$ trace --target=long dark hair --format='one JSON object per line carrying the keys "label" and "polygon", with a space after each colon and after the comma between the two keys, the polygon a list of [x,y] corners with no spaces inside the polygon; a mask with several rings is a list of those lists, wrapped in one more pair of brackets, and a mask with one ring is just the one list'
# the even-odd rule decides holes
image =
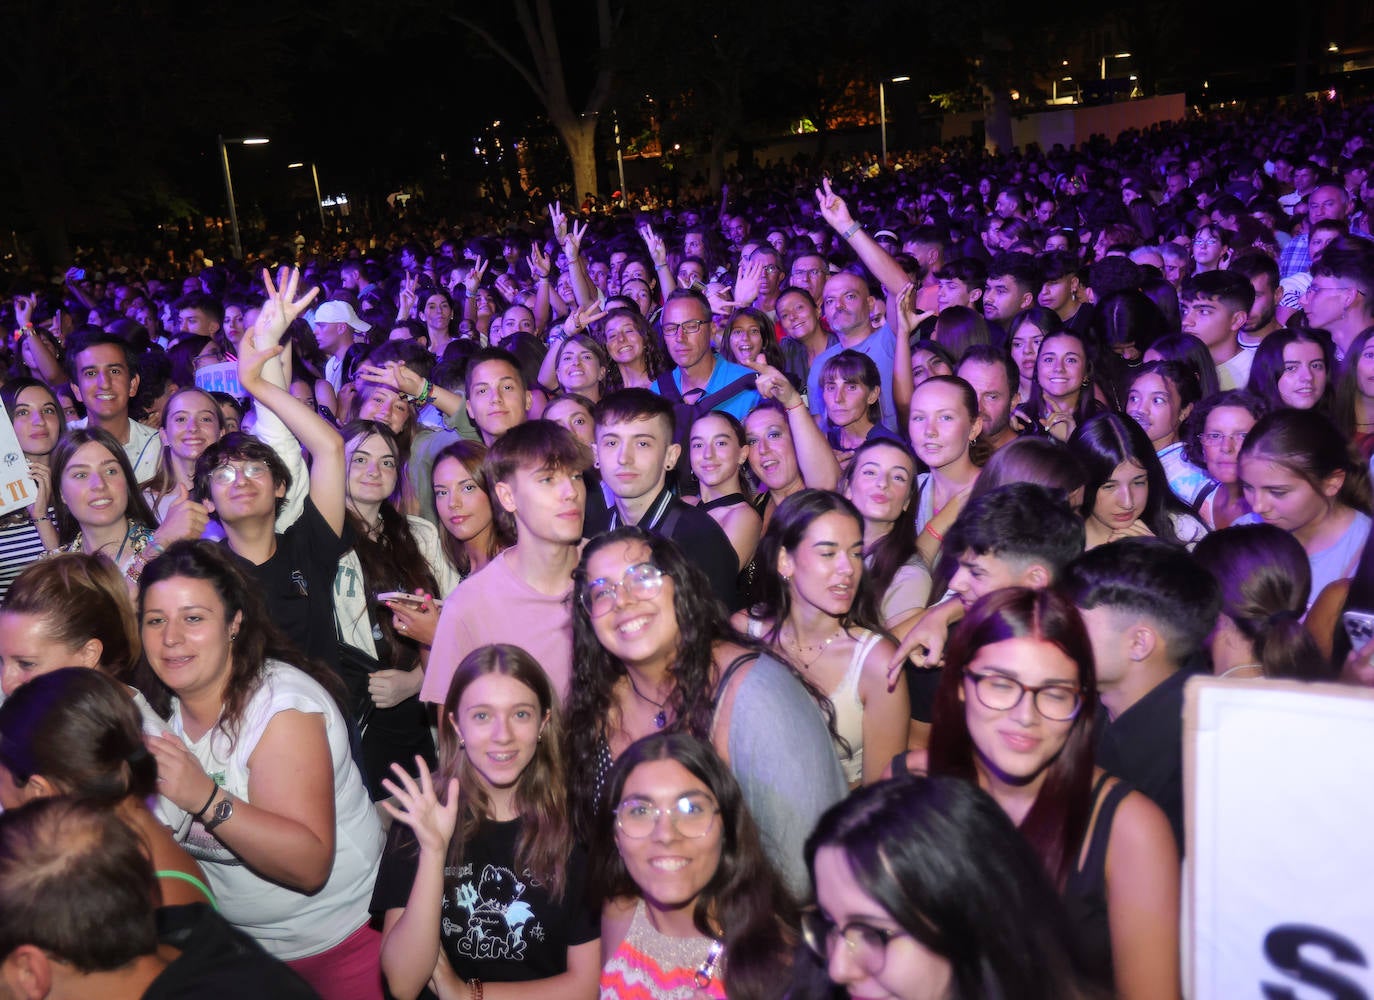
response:
{"label": "long dark hair", "polygon": [[24,786],[35,774],[49,779],[57,793],[114,804],[131,795],[142,801],[157,793],[157,764],[144,747],[141,714],[122,684],[100,672],[79,667],[66,667],[37,677],[14,692],[0,708],[0,761],[17,785]]}
{"label": "long dark hair", "polygon": [[[656,332],[647,319],[637,308],[620,307],[609,310],[600,325],[598,339],[604,347],[607,339],[605,334],[606,324],[616,318],[629,318],[643,341],[646,376],[651,380],[672,367],[667,357],[661,336]],[[608,362],[606,387],[608,391],[625,387],[619,363],[612,360]]]}
{"label": "long dark hair", "polygon": [[384,423],[360,419],[348,422],[341,430],[346,449],[350,442],[375,436],[382,440],[396,462],[397,484],[391,497],[381,503],[379,512],[381,527],[375,535],[349,502],[345,507],[346,520],[353,532],[353,549],[359,560],[366,594],[367,612],[375,631],[379,629],[394,666],[407,669],[419,660],[419,651],[413,641],[396,633],[392,615],[377,599],[377,594],[397,590],[412,592],[418,588],[433,595],[440,587],[415,539],[407,517],[395,507],[404,477],[400,447],[395,434]]}
{"label": "long dark hair", "polygon": [[[1292,344],[1314,344],[1320,349],[1327,376],[1325,389],[1315,405],[1316,409],[1328,416],[1332,415],[1337,377],[1334,343],[1328,331],[1318,328],[1307,330],[1285,327],[1265,337],[1256,349],[1246,389],[1266,400],[1272,410],[1288,406],[1281,398],[1278,383],[1285,370],[1284,350]],[[1358,354],[1346,363],[1349,368],[1357,368]]]}
{"label": "long dark hair", "polygon": [[1353,440],[1362,434],[1361,429],[1357,425],[1360,413],[1358,402],[1362,396],[1359,370],[1359,360],[1374,339],[1374,326],[1363,331],[1355,337],[1345,355],[1345,361],[1335,381],[1332,415],[1336,424],[1347,439]]}
{"label": "long dark hair", "polygon": [[[272,621],[257,587],[239,569],[225,546],[204,540],[180,540],[148,564],[139,579],[138,612],[141,621],[147,593],[155,584],[178,576],[208,582],[224,604],[226,623],[242,612],[242,619],[233,643],[230,674],[225,688],[223,711],[216,726],[232,742],[236,740],[246,706],[262,681],[268,659],[283,661],[307,674],[330,694],[346,719],[351,716],[346,694],[338,674],[303,654]],[[161,716],[168,717],[174,692],[155,674],[147,660],[146,649],[139,667],[138,686]]]}
{"label": "long dark hair", "polygon": [[[898,571],[916,555],[916,535],[914,518],[905,507],[891,529],[865,551],[867,565],[865,575],[871,584],[871,589],[879,606]],[[916,473],[920,464],[915,454],[905,442],[891,439],[875,439],[864,443],[854,451],[851,461],[844,475],[843,485],[848,489],[865,453],[878,448],[890,448],[904,455],[911,463],[912,473],[909,485],[908,503],[914,498],[917,486]]]}
{"label": "long dark hair", "polygon": [[1239,461],[1256,455],[1282,466],[1320,492],[1323,481],[1339,471],[1345,474],[1336,500],[1364,514],[1371,514],[1371,483],[1367,465],[1356,458],[1352,447],[1329,418],[1314,410],[1284,408],[1269,413],[1258,421],[1248,434],[1241,448]]}
{"label": "long dark hair", "polygon": [[738,782],[707,741],[682,731],[651,734],[631,744],[615,763],[606,780],[606,792],[596,813],[590,880],[598,898],[633,897],[641,895],[615,845],[615,813],[629,776],[641,763],[675,760],[706,786],[720,809],[721,855],[716,870],[693,904],[693,924],[702,935],[721,940],[725,948],[724,988],[731,1000],[756,1000],[777,997],[796,943],[796,907],[765,855],[758,830],[746,806]]}
{"label": "long dark hair", "polygon": [[[1044,393],[1040,383],[1040,357],[1047,342],[1055,338],[1070,338],[1079,342],[1082,350],[1084,373],[1084,381],[1080,387],[1073,413],[1075,424],[1080,426],[1091,417],[1106,410],[1096,396],[1093,388],[1098,382],[1096,349],[1086,336],[1070,329],[1061,327],[1053,332],[1046,333],[1037,352],[1035,372],[1026,406],[1037,422],[1048,416]],[[1109,398],[1115,395],[1112,387],[1108,387]]]}
{"label": "long dark hair", "polygon": [[1132,419],[1108,411],[1097,415],[1075,429],[1067,443],[1088,472],[1080,514],[1086,519],[1092,516],[1099,490],[1111,477],[1116,468],[1126,462],[1134,463],[1145,471],[1149,494],[1139,519],[1157,537],[1176,544],[1182,544],[1170,516],[1195,516],[1189,507],[1173,493],[1155,449],[1141,426]]}
{"label": "long dark hair", "polygon": [[1011,638],[1033,638],[1054,645],[1077,665],[1081,707],[1068,732],[1064,746],[1048,768],[1036,800],[1019,827],[1055,884],[1061,887],[1074,868],[1091,815],[1097,691],[1092,647],[1076,606],[1055,591],[1017,587],[997,590],[979,599],[951,634],[940,684],[935,696],[929,750],[929,768],[931,775],[948,774],[978,784],[977,750],[969,733],[962,694],[966,668],[982,647]]}
{"label": "long dark hair", "polygon": [[[766,639],[775,645],[791,609],[790,589],[778,572],[778,560],[783,552],[796,552],[811,524],[827,513],[838,513],[853,519],[862,538],[863,518],[850,500],[831,490],[805,489],[788,497],[778,506],[758,546],[759,579],[758,584],[758,601],[750,610],[755,618],[772,620],[772,628]],[[875,632],[883,632],[872,582],[864,569],[856,582],[854,600],[849,611],[837,620],[847,634],[856,629],[868,629]]]}
{"label": "long dark hair", "polygon": [[151,530],[157,527],[158,521],[144,498],[125,450],[109,432],[99,428],[72,428],[64,433],[51,453],[49,461],[52,481],[52,503],[56,514],[59,540],[63,546],[72,544],[82,528],[68,508],[61,489],[62,475],[78,449],[90,442],[101,444],[117,462],[125,479],[128,497],[125,515],[131,522]]}
{"label": "long dark hair", "polygon": [[704,572],[685,556],[672,540],[651,534],[636,526],[624,526],[594,537],[586,546],[574,574],[572,609],[574,643],[573,672],[567,703],[567,759],[578,763],[569,773],[569,790],[578,833],[589,841],[594,827],[598,775],[591,763],[598,758],[602,742],[608,738],[607,726],[617,680],[626,675],[626,667],[602,648],[582,599],[588,587],[587,566],[591,556],[613,544],[638,543],[648,548],[650,561],[673,582],[674,609],[679,631],[678,653],[667,669],[674,685],[666,703],[670,713],[667,732],[681,731],[709,741],[714,711],[714,654],[717,643],[730,642],[760,653],[771,652],[765,645],[736,631],[720,603],[714,597]]}
{"label": "long dark hair", "polygon": [[56,407],[59,439],[67,430],[66,418],[61,402],[56,393],[47,383],[31,377],[24,376],[9,379],[0,388],[0,400],[3,404],[6,412],[13,420],[15,410],[19,403],[19,396],[25,389],[38,388],[49,395]]}
{"label": "long dark hair", "polygon": [[[925,948],[949,962],[952,979],[951,1000],[981,1000],[1014,996],[1023,1000],[1060,1000],[1088,995],[1075,961],[1074,939],[1063,904],[1029,844],[1000,806],[970,781],[944,776],[903,776],[858,789],[824,813],[806,844],[806,857],[814,879],[816,854],[824,847],[841,851],[856,885]],[[819,973],[821,959],[808,950],[802,954]]]}
{"label": "long dark hair", "polygon": [[517,866],[538,876],[554,900],[561,898],[567,886],[567,862],[572,835],[566,795],[566,772],[562,750],[562,728],[559,701],[546,672],[526,651],[510,644],[480,646],[462,659],[450,683],[439,724],[439,764],[437,785],[441,793],[455,777],[459,784],[459,823],[450,842],[446,866],[455,867],[462,862],[465,844],[475,836],[481,823],[488,818],[488,799],[455,728],[461,698],[471,684],[485,676],[499,674],[519,682],[534,692],[545,726],[534,755],[517,782],[514,795],[515,807],[523,821],[515,854]]}
{"label": "long dark hair", "polygon": [[[446,446],[435,454],[431,471],[443,460],[452,459],[460,463],[487,496],[492,509],[492,527],[486,557],[490,559],[515,543],[506,519],[497,516],[498,503],[492,498],[492,488],[485,469],[486,446],[480,442],[461,439]],[[440,532],[442,550],[461,577],[466,577],[471,571],[472,564],[463,544],[445,529]],[[437,508],[437,501],[432,494],[428,502],[433,505],[438,518],[442,521],[444,514]]]}

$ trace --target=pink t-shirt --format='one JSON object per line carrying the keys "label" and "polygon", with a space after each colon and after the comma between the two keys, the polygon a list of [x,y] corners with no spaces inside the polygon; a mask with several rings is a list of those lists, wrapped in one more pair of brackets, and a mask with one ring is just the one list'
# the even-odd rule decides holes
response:
{"label": "pink t-shirt", "polygon": [[518,577],[506,559],[509,550],[498,554],[488,565],[462,582],[445,600],[419,699],[442,705],[457,667],[469,652],[486,644],[507,643],[524,648],[544,668],[561,700],[565,698],[570,686],[572,667],[571,579],[566,593],[554,597],[535,590]]}

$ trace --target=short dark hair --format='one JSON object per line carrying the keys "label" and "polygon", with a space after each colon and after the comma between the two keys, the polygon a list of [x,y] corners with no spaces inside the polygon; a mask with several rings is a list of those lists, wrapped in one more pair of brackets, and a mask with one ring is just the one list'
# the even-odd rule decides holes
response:
{"label": "short dark hair", "polygon": [[33,800],[21,808],[0,815],[0,962],[22,945],[33,945],[85,974],[112,971],[157,950],[158,942],[153,901],[157,893],[153,864],[141,837],[108,807],[85,800],[56,797]]}
{"label": "short dark hair", "polygon": [[1042,272],[1035,256],[1029,253],[1018,251],[1007,251],[998,254],[988,263],[986,280],[1002,277],[1010,277],[1020,286],[1033,294],[1037,293],[1043,284]]}
{"label": "short dark hair", "polygon": [[480,364],[487,362],[501,362],[506,364],[514,371],[523,391],[528,391],[528,385],[523,372],[520,359],[511,351],[498,347],[484,347],[473,352],[467,360],[464,382],[465,393],[470,397],[473,373]]}
{"label": "short dark hair", "polygon": [[1008,352],[991,344],[979,344],[975,343],[968,346],[961,355],[955,368],[954,374],[958,375],[960,368],[969,363],[975,363],[1002,367],[1006,375],[1010,394],[1014,396],[1019,385],[1020,373],[1017,365]]}
{"label": "short dark hair", "polygon": [[1040,484],[1015,482],[1005,484],[968,501],[946,535],[945,551],[957,557],[968,550],[978,555],[991,555],[1013,562],[1043,564],[1054,578],[1085,549],[1084,522],[1071,510],[1065,497]]}
{"label": "short dark hair", "polygon": [[73,382],[78,382],[78,359],[80,354],[94,347],[108,345],[116,347],[122,351],[131,376],[138,375],[138,356],[132,345],[125,339],[95,326],[86,325],[76,329],[67,337],[65,358],[68,377]]}
{"label": "short dark hair", "polygon": [[[275,450],[252,435],[242,432],[230,432],[206,448],[197,461],[195,469],[192,495],[195,500],[202,502],[210,497],[210,476],[214,469],[232,460],[263,462],[267,466],[272,477],[274,488],[282,484],[289,490],[292,483],[292,475]],[[277,505],[279,510],[284,501],[279,500]],[[211,514],[218,521],[218,511]]]}
{"label": "short dark hair", "polygon": [[1235,312],[1248,312],[1253,305],[1255,294],[1254,289],[1248,278],[1228,270],[1212,270],[1191,275],[1182,281],[1179,296],[1181,302],[1189,302],[1199,299],[1219,301],[1223,307]]}
{"label": "short dark hair", "polygon": [[1140,615],[1153,623],[1164,639],[1169,658],[1178,665],[1202,650],[1217,622],[1222,602],[1216,581],[1207,573],[1201,572],[1188,550],[1157,538],[1139,537],[1123,539],[1089,549],[1065,568],[1058,585],[1080,610],[1089,610],[1102,606]]}
{"label": "short dark hair", "polygon": [[[493,487],[500,482],[507,482],[516,470],[545,468],[579,473],[591,466],[591,457],[584,444],[563,426],[550,420],[534,419],[517,424],[494,441],[488,450],[483,463],[483,472],[488,483]],[[502,511],[500,504],[493,504],[493,512]]]}
{"label": "short dark hair", "polygon": [[669,432],[669,441],[676,441],[677,427],[673,404],[661,395],[643,387],[629,387],[616,390],[603,396],[593,409],[592,414],[594,422],[598,428],[608,423],[621,423],[650,418],[659,417],[666,421]]}

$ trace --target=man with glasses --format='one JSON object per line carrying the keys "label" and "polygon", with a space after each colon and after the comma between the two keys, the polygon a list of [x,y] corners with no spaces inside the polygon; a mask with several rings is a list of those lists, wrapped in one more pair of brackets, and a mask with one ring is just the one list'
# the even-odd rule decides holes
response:
{"label": "man with glasses", "polygon": [[1333,247],[1324,252],[1313,266],[1312,279],[1303,297],[1302,302],[1309,328],[1326,329],[1332,336],[1338,360],[1343,360],[1351,344],[1360,333],[1374,324],[1374,302],[1370,299],[1374,291],[1374,244],[1340,251]]}
{"label": "man with glasses", "polygon": [[568,430],[549,420],[532,420],[511,428],[492,444],[484,462],[493,513],[508,527],[513,526],[516,542],[461,585],[462,594],[444,602],[419,699],[442,705],[457,667],[471,651],[487,644],[506,643],[522,647],[543,667],[560,698],[566,698],[571,683],[573,643],[570,597],[582,539],[586,488],[582,475],[590,461],[585,447]]}
{"label": "man with glasses", "polygon": [[1100,699],[1107,717],[1098,729],[1097,764],[1151,798],[1168,816],[1181,853],[1184,846],[1182,760],[1183,691],[1192,663],[1202,656],[1221,610],[1220,590],[1211,575],[1200,571],[1186,550],[1156,538],[1127,538],[1091,549],[1067,566],[1058,587],[1079,607],[1092,646]]}
{"label": "man with glasses", "polygon": [[[713,330],[711,308],[705,297],[694,289],[676,289],[669,297],[662,310],[661,329],[666,351],[676,366],[658,378],[649,388],[671,401],[684,404],[695,412],[719,410],[729,413],[741,421],[761,399],[754,386],[755,373],[741,365],[726,360],[714,351],[711,344]],[[690,427],[678,426],[678,439],[690,431]]]}

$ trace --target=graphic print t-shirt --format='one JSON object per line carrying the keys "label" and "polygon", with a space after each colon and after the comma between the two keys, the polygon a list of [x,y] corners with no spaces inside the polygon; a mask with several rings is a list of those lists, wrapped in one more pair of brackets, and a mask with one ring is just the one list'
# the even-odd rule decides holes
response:
{"label": "graphic print t-shirt", "polygon": [[[459,977],[494,982],[531,981],[566,972],[566,948],[599,938],[599,915],[584,902],[586,853],[579,845],[570,852],[567,883],[560,900],[555,904],[541,880],[526,869],[518,869],[513,861],[522,821],[484,822],[465,849],[461,865],[446,867],[440,931],[441,947]],[[373,896],[372,912],[405,908],[418,866],[418,849],[411,830],[401,822],[392,826]]]}

